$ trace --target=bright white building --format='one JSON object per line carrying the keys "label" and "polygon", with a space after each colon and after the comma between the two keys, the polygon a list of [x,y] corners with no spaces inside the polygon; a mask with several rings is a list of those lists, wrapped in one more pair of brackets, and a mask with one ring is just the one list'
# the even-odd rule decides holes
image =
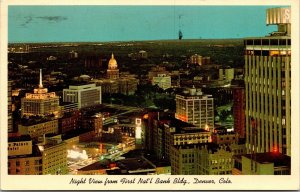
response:
{"label": "bright white building", "polygon": [[203,95],[203,94],[200,89],[192,88],[190,89],[185,91],[181,94],[177,94],[176,97],[176,112],[175,117],[185,122],[187,122],[195,125],[199,127],[207,130],[209,129],[213,129],[214,125],[214,112],[213,99],[211,95]]}
{"label": "bright white building", "polygon": [[86,84],[88,85],[69,86],[69,89],[64,89],[63,92],[63,101],[65,102],[78,103],[78,108],[82,108],[91,106],[99,104],[103,103],[102,102],[102,100],[101,87],[94,84]]}

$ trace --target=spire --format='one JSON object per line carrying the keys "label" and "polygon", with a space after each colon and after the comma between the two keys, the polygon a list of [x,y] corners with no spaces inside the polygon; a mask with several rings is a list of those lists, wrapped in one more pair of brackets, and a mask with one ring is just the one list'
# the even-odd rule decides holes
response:
{"label": "spire", "polygon": [[40,69],[40,73],[39,84],[39,88],[43,88],[42,79],[42,69]]}
{"label": "spire", "polygon": [[111,59],[114,59],[114,54],[112,52]]}

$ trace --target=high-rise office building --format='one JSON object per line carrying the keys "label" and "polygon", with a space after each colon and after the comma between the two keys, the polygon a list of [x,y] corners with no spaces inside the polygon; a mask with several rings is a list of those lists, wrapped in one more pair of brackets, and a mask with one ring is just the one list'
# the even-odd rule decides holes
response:
{"label": "high-rise office building", "polygon": [[278,25],[278,31],[274,32],[267,36],[254,38],[247,38],[244,40],[245,46],[245,80],[246,102],[246,145],[248,153],[254,151],[258,153],[269,152],[278,152],[291,156],[291,35],[290,8],[272,8],[267,10],[267,25]]}
{"label": "high-rise office building", "polygon": [[12,111],[12,81],[8,81],[8,130],[9,134],[11,132],[13,132],[13,126]]}
{"label": "high-rise office building", "polygon": [[96,86],[95,84],[86,84],[88,85],[69,86],[69,89],[63,89],[63,101],[65,102],[78,103],[78,108],[88,107],[102,103],[101,88],[100,86]]}
{"label": "high-rise office building", "polygon": [[58,116],[60,110],[59,103],[59,97],[53,92],[48,93],[48,89],[43,87],[42,80],[42,71],[40,68],[40,77],[39,84],[38,88],[34,89],[34,93],[26,93],[25,97],[21,99],[21,112],[22,116],[32,116],[37,115],[41,116],[50,115],[55,114],[53,115]]}
{"label": "high-rise office building", "polygon": [[213,99],[211,95],[204,95],[201,91],[201,90],[194,88],[188,89],[190,90],[185,91],[181,94],[177,94],[176,97],[176,112],[175,117],[185,122],[187,122],[197,126],[197,127],[205,129],[213,129],[214,125],[214,110]]}

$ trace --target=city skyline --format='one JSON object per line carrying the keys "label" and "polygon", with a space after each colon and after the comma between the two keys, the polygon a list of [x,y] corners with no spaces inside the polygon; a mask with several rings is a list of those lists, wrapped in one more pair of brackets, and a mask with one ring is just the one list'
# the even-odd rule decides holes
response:
{"label": "city skyline", "polygon": [[213,39],[242,38],[251,36],[263,36],[275,30],[276,26],[266,26],[265,21],[265,9],[278,6],[8,6],[8,43],[43,42],[94,42],[123,41],[160,40],[165,40],[178,39],[178,35],[179,29],[183,34],[183,39]]}

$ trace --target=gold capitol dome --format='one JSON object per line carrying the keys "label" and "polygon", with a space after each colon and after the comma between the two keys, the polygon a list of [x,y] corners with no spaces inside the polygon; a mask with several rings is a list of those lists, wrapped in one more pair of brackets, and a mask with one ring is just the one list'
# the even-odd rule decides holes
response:
{"label": "gold capitol dome", "polygon": [[117,69],[118,67],[117,62],[114,57],[114,55],[112,52],[111,59],[109,60],[108,67],[110,69]]}

